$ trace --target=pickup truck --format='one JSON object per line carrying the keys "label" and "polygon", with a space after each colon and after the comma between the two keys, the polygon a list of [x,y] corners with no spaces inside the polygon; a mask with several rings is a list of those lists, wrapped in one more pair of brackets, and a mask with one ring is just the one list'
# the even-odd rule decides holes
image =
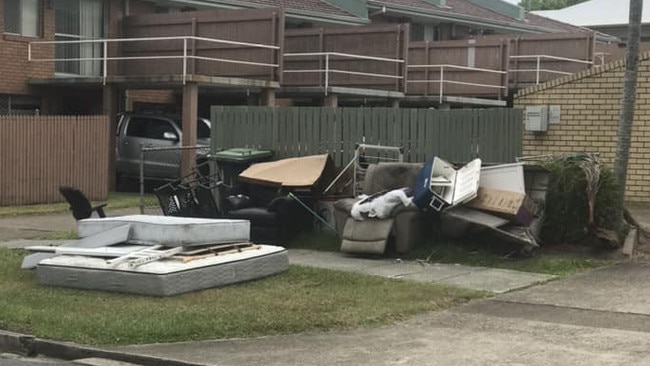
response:
{"label": "pickup truck", "polygon": [[[182,137],[181,117],[166,115],[124,113],[119,115],[116,137],[116,172],[118,185],[125,178],[134,178],[139,179],[140,173],[141,148],[161,148],[161,151],[145,151],[144,158],[144,179],[171,180],[180,178],[180,164],[181,158],[180,149]],[[200,117],[197,121],[197,145],[206,147],[197,150],[197,163],[204,160],[209,148],[211,128],[210,121]]]}

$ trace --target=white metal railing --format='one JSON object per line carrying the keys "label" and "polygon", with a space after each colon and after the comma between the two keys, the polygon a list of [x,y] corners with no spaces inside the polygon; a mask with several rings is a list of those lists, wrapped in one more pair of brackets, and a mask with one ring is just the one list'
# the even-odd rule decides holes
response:
{"label": "white metal railing", "polygon": [[444,84],[450,84],[461,85],[499,89],[506,89],[507,87],[501,84],[487,84],[450,80],[445,78],[445,70],[447,69],[486,73],[503,75],[508,73],[506,71],[482,68],[464,66],[447,64],[438,64],[434,65],[409,65],[407,69],[431,69],[429,68],[439,69],[439,79],[414,79],[416,80],[407,79],[407,83],[439,83],[439,102],[442,104],[444,92]]}
{"label": "white metal railing", "polygon": [[330,62],[335,59],[337,60],[344,59],[354,59],[368,61],[375,61],[399,64],[403,64],[404,60],[361,55],[336,52],[313,52],[309,53],[285,53],[284,58],[296,58],[300,57],[305,58],[310,58],[317,57],[318,61],[324,58],[324,68],[320,69],[302,69],[284,70],[283,73],[319,73],[324,74],[324,84],[325,94],[327,95],[330,84],[330,75],[338,73],[341,74],[356,75],[383,78],[396,79],[404,79],[404,76],[390,74],[374,73],[335,69],[331,68]]}
{"label": "white metal railing", "polygon": [[543,59],[558,61],[563,61],[581,64],[591,65],[595,64],[591,61],[555,56],[546,55],[515,55],[510,57],[510,59],[531,59],[535,60],[536,64],[536,68],[532,69],[511,69],[510,72],[535,72],[536,76],[536,84],[540,84],[540,76],[542,72],[563,75],[570,75],[574,73],[568,72],[556,70],[544,69],[541,68],[541,63]]}
{"label": "white metal railing", "polygon": [[[84,61],[103,61],[102,73],[101,77],[104,84],[106,83],[107,73],[107,61],[143,60],[182,59],[182,75],[183,83],[185,83],[187,78],[187,63],[188,59],[192,59],[255,66],[279,68],[279,63],[267,63],[230,59],[200,56],[188,54],[188,40],[194,40],[220,44],[224,44],[242,46],[266,49],[279,50],[280,46],[235,41],[193,36],[171,36],[167,37],[151,37],[129,38],[100,39],[86,40],[54,41],[38,41],[30,42],[28,46],[28,60],[42,62],[61,62]],[[113,43],[142,42],[166,42],[176,40],[182,40],[183,44],[182,55],[142,56],[126,56],[108,57],[108,44]],[[40,59],[33,58],[32,45],[56,44],[92,44],[97,43],[102,44],[103,50],[103,55],[99,57],[46,58]]]}

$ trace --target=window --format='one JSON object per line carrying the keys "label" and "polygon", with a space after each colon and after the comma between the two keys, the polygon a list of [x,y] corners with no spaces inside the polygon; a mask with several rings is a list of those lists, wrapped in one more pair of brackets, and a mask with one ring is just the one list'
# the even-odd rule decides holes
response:
{"label": "window", "polygon": [[[207,121],[200,118],[197,121],[197,138],[200,139],[209,139],[211,134],[211,127],[210,122]],[[182,120],[176,117],[175,121],[180,130],[181,128],[182,130]]]}
{"label": "window", "polygon": [[40,112],[40,99],[35,97],[20,95],[4,95],[0,94],[0,116],[5,115],[38,115]]}
{"label": "window", "polygon": [[164,134],[168,132],[177,135],[175,128],[167,121],[153,118],[133,117],[130,121],[127,130],[127,136],[155,139],[164,139]]}
{"label": "window", "polygon": [[205,122],[204,121],[199,119],[198,121],[197,132],[197,138],[200,139],[209,139],[211,134],[211,130],[209,125]]}
{"label": "window", "polygon": [[[54,4],[55,12],[55,40],[60,41],[72,41],[101,39],[103,35],[103,2],[99,0],[55,0]],[[83,61],[60,61],[56,63],[56,73],[89,76],[96,76],[100,75],[101,68],[102,46],[100,42],[95,43],[63,43],[55,45],[55,54],[57,59],[70,59],[83,58],[88,59]]]}
{"label": "window", "polygon": [[26,36],[39,37],[41,34],[41,5],[40,0],[4,0],[4,32]]}
{"label": "window", "polygon": [[134,117],[129,122],[126,134],[133,137],[146,137],[147,123],[148,119],[144,118],[140,118]]}
{"label": "window", "polygon": [[437,25],[426,24],[412,23],[410,29],[410,41],[432,41],[439,40],[439,29]]}

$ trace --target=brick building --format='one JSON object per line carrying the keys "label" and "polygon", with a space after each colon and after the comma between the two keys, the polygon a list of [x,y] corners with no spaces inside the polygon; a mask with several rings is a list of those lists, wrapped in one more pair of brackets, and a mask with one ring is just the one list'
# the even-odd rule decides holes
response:
{"label": "brick building", "polygon": [[[142,14],[187,12],[220,9],[251,9],[276,7],[284,10],[286,29],[343,26],[357,26],[382,24],[411,23],[409,41],[429,41],[472,40],[477,37],[526,34],[577,33],[590,34],[587,30],[525,12],[519,7],[500,0],[428,0],[424,1],[402,0],[304,0],[300,1],[278,0],[226,0],[199,2],[188,0],[154,1],[135,0],[0,0],[0,114],[84,114],[105,112],[102,103],[102,86],[98,83],[71,83],[64,87],[40,84],[33,81],[57,77],[98,76],[102,67],[101,61],[80,61],[76,63],[29,62],[29,43],[36,41],[75,41],[122,37],[122,21],[126,16]],[[140,86],[139,90],[130,90],[121,96],[119,109],[124,110],[152,107],[159,104],[180,108],[180,97],[168,91],[149,91]],[[101,43],[89,44],[40,46],[31,56],[37,59],[102,57]],[[493,65],[481,65],[480,47],[472,44],[462,45],[463,50],[458,65],[488,68]],[[221,95],[220,103],[227,104],[252,103],[245,99],[225,99]],[[583,56],[588,61],[592,60],[592,55],[588,53]],[[440,64],[453,63],[446,57]]]}
{"label": "brick building", "polygon": [[[524,108],[528,106],[560,106],[560,119],[558,124],[549,124],[547,132],[524,132],[523,141],[523,153],[528,156],[543,155],[560,155],[581,152],[599,152],[602,162],[612,169],[615,155],[625,69],[623,59],[598,68],[588,70],[520,91],[514,101],[515,107]],[[640,59],[635,116],[630,151],[627,183],[626,200],[633,202],[650,202],[650,53],[644,53]]]}

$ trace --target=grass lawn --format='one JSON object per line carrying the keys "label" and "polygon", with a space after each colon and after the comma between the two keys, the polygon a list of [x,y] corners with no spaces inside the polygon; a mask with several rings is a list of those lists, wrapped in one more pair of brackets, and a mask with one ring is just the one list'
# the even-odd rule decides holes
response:
{"label": "grass lawn", "polygon": [[[69,207],[68,203],[62,202],[64,203],[12,206],[0,207],[0,217],[24,215],[32,215],[47,214],[67,212]],[[137,207],[140,205],[140,198],[139,193],[121,192],[110,192],[107,201],[108,207],[111,209],[115,209]],[[155,199],[153,195],[149,194],[144,197],[150,201]]]}
{"label": "grass lawn", "polygon": [[[329,270],[292,266],[287,272],[257,281],[164,298],[38,286],[34,271],[20,270],[20,263],[27,252],[0,248],[0,329],[30,334],[38,337],[90,345],[117,345],[259,336],[310,331],[338,330],[381,325],[403,320],[416,314],[448,308],[490,294],[442,285],[410,282]],[[399,257],[404,259],[502,268],[564,276],[584,270],[609,265],[612,261],[585,254],[552,252],[543,250],[531,257],[509,257],[483,240],[460,243],[432,239],[407,255],[388,253],[386,257]],[[288,248],[338,251],[341,243],[336,236],[328,233],[308,233],[287,244]],[[57,212],[67,210],[66,204],[11,208],[13,213],[0,207],[0,216]],[[137,194],[116,193],[109,196],[109,203],[113,208],[138,206],[139,198]],[[75,232],[56,233],[61,239],[74,238]]]}
{"label": "grass lawn", "polygon": [[563,277],[583,271],[613,264],[612,260],[583,253],[550,251],[543,248],[533,256],[521,257],[498,254],[483,247],[479,247],[466,243],[443,242],[429,245],[408,255],[407,259],[426,260],[433,263],[457,263],[465,265],[507,269],[537,273],[549,274]]}
{"label": "grass lawn", "polygon": [[[543,248],[533,256],[527,257],[507,256],[501,247],[497,251],[488,243],[481,241],[454,242],[446,240],[440,240],[434,243],[433,241],[424,244],[405,255],[399,255],[395,253],[387,254],[387,256],[411,260],[420,260],[432,263],[447,263],[508,269],[538,273],[550,274],[562,277],[585,270],[611,265],[613,261],[602,257],[602,253],[595,255],[589,253],[561,252],[554,250],[548,250]],[[335,235],[325,234],[318,235],[304,235],[294,241],[289,247],[296,248],[329,251],[338,251],[340,247],[340,241]]]}
{"label": "grass lawn", "polygon": [[38,286],[34,272],[19,269],[25,251],[0,248],[0,329],[31,334],[43,338],[70,341],[91,345],[115,345],[256,336],[322,330],[345,329],[386,324],[402,320],[419,313],[443,309],[489,294],[446,286],[402,281],[327,270],[293,266],[287,272],[252,282],[165,298],[155,298],[139,296]]}

